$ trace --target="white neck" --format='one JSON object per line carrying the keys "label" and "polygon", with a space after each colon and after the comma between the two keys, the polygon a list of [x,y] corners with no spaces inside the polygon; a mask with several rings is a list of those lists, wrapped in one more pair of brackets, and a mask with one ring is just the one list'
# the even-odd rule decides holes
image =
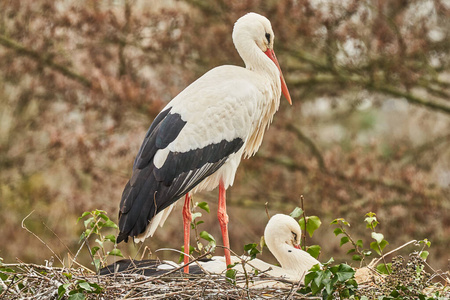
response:
{"label": "white neck", "polygon": [[269,249],[278,261],[283,269],[294,272],[299,275],[305,275],[306,273],[311,267],[320,262],[315,259],[308,253],[300,249],[297,249],[287,244],[282,244],[274,249]]}
{"label": "white neck", "polygon": [[[276,81],[280,81],[280,75],[279,71],[277,67],[274,63],[257,45],[254,41],[249,39],[245,39],[245,36],[234,37],[235,46],[239,54],[243,60],[245,65],[247,69],[254,71],[262,75],[268,75],[271,79]],[[278,85],[281,86],[281,83]]]}

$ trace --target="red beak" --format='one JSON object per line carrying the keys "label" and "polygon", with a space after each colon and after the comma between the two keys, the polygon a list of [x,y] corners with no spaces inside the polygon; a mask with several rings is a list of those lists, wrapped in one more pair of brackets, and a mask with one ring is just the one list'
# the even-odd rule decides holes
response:
{"label": "red beak", "polygon": [[278,68],[279,69],[281,82],[282,92],[283,94],[291,105],[292,105],[292,103],[290,95],[285,81],[280,67],[278,61],[276,57],[273,49],[267,49],[264,53],[273,61]]}
{"label": "red beak", "polygon": [[299,249],[301,249],[300,245],[294,245],[294,248]]}

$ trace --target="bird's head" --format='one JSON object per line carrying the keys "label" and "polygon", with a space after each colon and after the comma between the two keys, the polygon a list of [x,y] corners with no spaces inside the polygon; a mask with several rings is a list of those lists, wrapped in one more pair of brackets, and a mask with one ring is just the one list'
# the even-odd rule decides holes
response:
{"label": "bird's head", "polygon": [[252,43],[256,44],[259,49],[270,58],[277,67],[280,75],[281,85],[282,92],[290,104],[292,104],[291,98],[283,75],[274,51],[273,49],[275,36],[270,21],[265,17],[255,13],[248,13],[237,20],[234,26],[232,37],[237,50],[247,64],[252,59],[247,57],[247,50]]}
{"label": "bird's head", "polygon": [[297,221],[293,218],[287,215],[279,214],[272,216],[265,229],[264,236],[265,241],[271,252],[278,247],[276,245],[286,244],[290,246],[298,249],[300,248],[301,230],[299,225]]}

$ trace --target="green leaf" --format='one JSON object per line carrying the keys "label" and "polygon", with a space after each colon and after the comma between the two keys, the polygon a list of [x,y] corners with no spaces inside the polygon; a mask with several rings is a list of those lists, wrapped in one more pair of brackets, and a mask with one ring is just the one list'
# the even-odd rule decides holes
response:
{"label": "green leaf", "polygon": [[[177,263],[179,263],[183,262],[184,258],[184,246],[181,246],[181,251],[179,259],[179,262]],[[196,249],[193,246],[189,246],[189,254],[190,254]]]}
{"label": "green leaf", "polygon": [[101,260],[97,258],[98,259],[94,259],[92,263],[95,267],[97,271],[98,270],[101,268]]}
{"label": "green leaf", "polygon": [[349,238],[346,236],[345,236],[341,238],[340,242],[340,246],[341,246],[349,242]]}
{"label": "green leaf", "polygon": [[380,251],[379,251],[377,242],[373,242],[371,243],[370,244],[370,248],[374,250],[378,255],[381,255]]}
{"label": "green leaf", "polygon": [[317,259],[318,259],[319,256],[321,251],[321,247],[318,245],[311,245],[313,246],[309,246],[306,251],[308,253],[313,257]]}
{"label": "green leaf", "polygon": [[100,293],[103,291],[103,288],[96,283],[89,283],[92,288],[94,289],[93,293],[99,294]]}
{"label": "green leaf", "polygon": [[112,220],[108,219],[104,224],[104,225],[102,226],[107,227],[118,229],[118,227]]}
{"label": "green leaf", "polygon": [[119,249],[116,248],[107,253],[109,255],[123,257],[123,255]]}
{"label": "green leaf", "polygon": [[384,240],[380,243],[379,247],[380,245],[381,250],[385,250],[384,249],[389,243],[385,240]]}
{"label": "green leaf", "polygon": [[317,272],[313,271],[307,274],[306,275],[304,281],[305,286],[308,286],[311,281],[317,276],[318,276]]}
{"label": "green leaf", "polygon": [[202,213],[200,212],[195,212],[191,214],[192,218],[191,222],[193,222],[197,217],[201,217],[202,215]]}
{"label": "green leaf", "polygon": [[329,279],[326,279],[322,280],[322,286],[323,284],[328,295],[331,295],[333,291],[333,285],[331,280]]}
{"label": "green leaf", "polygon": [[82,293],[73,293],[75,294],[71,294],[68,299],[69,300],[83,300],[85,299],[85,295]]}
{"label": "green leaf", "polygon": [[347,254],[348,254],[352,253],[356,251],[357,250],[353,248],[349,250],[348,249]]}
{"label": "green leaf", "polygon": [[372,232],[371,237],[372,235],[372,238],[376,240],[377,244],[381,244],[381,243],[384,239],[384,235],[380,233]]}
{"label": "green leaf", "polygon": [[320,287],[320,286],[316,284],[315,280],[314,279],[311,283],[311,292],[314,296],[315,295],[323,289],[323,287]]}
{"label": "green leaf", "polygon": [[209,213],[210,213],[210,209],[208,203],[206,202],[201,202],[197,204],[198,207],[204,210]]}
{"label": "green leaf", "polygon": [[317,265],[313,265],[313,267],[311,267],[310,271],[313,272],[323,271],[321,269],[321,268],[320,264],[315,264]]}
{"label": "green leaf", "polygon": [[227,281],[229,281],[231,283],[235,284],[236,281],[235,281],[237,270],[233,269],[232,270],[231,268],[227,270],[225,274]]}
{"label": "green leaf", "polygon": [[343,263],[339,265],[339,268],[336,274],[338,278],[338,281],[343,282],[353,277],[355,273],[355,270],[350,266],[344,263]]}
{"label": "green leaf", "polygon": [[86,216],[90,214],[91,213],[87,211],[85,212],[77,219],[77,223]]}
{"label": "green leaf", "polygon": [[204,223],[204,221],[202,220],[199,221],[194,224],[197,225],[197,226]]}
{"label": "green leaf", "polygon": [[352,260],[357,261],[361,261],[362,259],[360,255],[353,255],[352,258]]}
{"label": "green leaf", "polygon": [[[309,216],[311,217],[306,217],[306,230],[311,238],[314,232],[314,231],[320,227],[321,223],[320,219],[316,216]],[[300,225],[302,230],[305,230],[304,225],[304,218],[301,218],[299,222]]]}
{"label": "green leaf", "polygon": [[376,217],[367,217],[363,220],[368,224],[371,224],[376,221],[377,221]]}
{"label": "green leaf", "polygon": [[426,260],[429,254],[429,252],[427,251],[421,251],[420,253],[420,257],[424,260]]}
{"label": "green leaf", "polygon": [[370,248],[374,250],[378,255],[381,255],[380,248],[381,250],[381,251],[389,244],[386,240],[382,240],[380,244],[377,244],[377,242],[373,242],[370,244]]}
{"label": "green leaf", "polygon": [[341,228],[337,228],[333,231],[336,237],[337,236],[340,234],[344,233],[342,229]]}
{"label": "green leaf", "polygon": [[66,292],[68,287],[70,286],[70,283],[66,283],[68,284],[63,284],[58,287],[58,300],[62,298]]}
{"label": "green leaf", "polygon": [[216,242],[213,236],[207,232],[205,231],[201,231],[203,232],[200,232],[199,236],[204,239],[208,241],[208,242],[212,242],[216,243]]}
{"label": "green leaf", "polygon": [[78,282],[78,284],[79,288],[86,291],[91,292],[94,290],[90,285],[89,283],[85,281],[80,281],[82,282]]}
{"label": "green leaf", "polygon": [[95,239],[95,243],[96,241],[100,246],[101,247],[103,248],[104,246],[103,245],[103,241],[98,240],[100,239]]}
{"label": "green leaf", "polygon": [[325,263],[323,264],[326,266],[327,266],[334,262],[334,258],[332,257]]}
{"label": "green leaf", "polygon": [[296,219],[300,217],[303,213],[303,210],[301,208],[297,207],[290,213],[290,215],[291,217]]}
{"label": "green leaf", "polygon": [[115,243],[116,241],[116,236],[112,234],[110,235],[105,236],[105,238],[103,239],[107,240],[112,241],[110,242]]}
{"label": "green leaf", "polygon": [[361,239],[356,242],[356,246],[361,247],[359,248],[363,248],[363,242]]}
{"label": "green leaf", "polygon": [[91,217],[87,219],[84,221],[84,224],[85,228],[88,228],[91,224],[92,221],[93,223],[94,217]]}
{"label": "green leaf", "polygon": [[73,275],[70,273],[63,272],[63,274],[66,278],[70,280],[71,278],[72,280]]}
{"label": "green leaf", "polygon": [[386,270],[386,265],[383,263],[378,265],[377,264],[376,269],[382,274],[388,274],[392,273],[392,263],[388,263],[387,265],[387,269]]}
{"label": "green leaf", "polygon": [[91,254],[94,255],[95,255],[100,248],[101,247],[95,246],[91,248]]}
{"label": "green leaf", "polygon": [[244,251],[246,251],[252,259],[256,258],[256,255],[260,253],[260,252],[257,248],[257,244],[255,243],[251,243],[253,244],[246,244],[244,247]]}
{"label": "green leaf", "polygon": [[99,216],[98,217],[102,218],[103,220],[108,221],[109,219],[106,215],[105,213],[101,213],[97,215]]}

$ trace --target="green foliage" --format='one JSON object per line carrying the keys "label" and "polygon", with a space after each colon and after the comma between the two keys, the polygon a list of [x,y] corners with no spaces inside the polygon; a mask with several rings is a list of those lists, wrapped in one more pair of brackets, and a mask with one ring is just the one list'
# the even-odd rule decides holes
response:
{"label": "green foliage", "polygon": [[96,283],[91,283],[85,280],[78,280],[72,284],[71,282],[63,284],[58,287],[58,299],[62,299],[68,293],[68,300],[84,300],[87,294],[99,294],[103,292],[103,288]]}
{"label": "green foliage", "polygon": [[246,251],[248,255],[249,255],[251,259],[255,259],[257,254],[261,253],[261,251],[257,249],[257,245],[259,244],[253,243],[249,244],[246,244],[244,247],[244,251]]}
{"label": "green foliage", "polygon": [[[303,232],[307,231],[310,237],[312,237],[314,233],[321,225],[321,221],[319,217],[315,216],[305,216],[305,211],[301,208],[297,207],[290,213],[290,217],[297,218],[301,217],[298,222]],[[312,256],[317,259],[320,256],[321,248],[319,245],[306,246],[305,244],[306,240],[306,236],[302,232],[303,238],[302,249],[309,253]],[[306,225],[304,224],[306,219]]]}
{"label": "green foliage", "polygon": [[358,285],[354,279],[355,272],[352,267],[344,263],[332,266],[333,258],[332,258],[321,267],[319,265],[315,265],[305,277],[305,287],[299,291],[303,294],[322,295],[323,299],[329,300],[338,298],[341,299],[347,299],[351,296],[354,295]]}
{"label": "green foliage", "polygon": [[229,267],[226,272],[225,274],[226,278],[227,281],[233,284],[236,284],[236,278],[237,270],[232,268],[233,267],[237,264],[233,264],[228,266]]}
{"label": "green foliage", "polygon": [[[190,246],[189,254],[196,253],[200,255],[210,252],[214,252],[216,247],[216,241],[214,237],[206,231],[197,232],[199,231],[199,226],[205,222],[199,218],[203,217],[202,216],[202,212],[195,210],[198,208],[208,213],[210,213],[209,205],[205,202],[196,202],[191,208],[191,217],[192,217],[190,226],[193,231],[194,229],[196,241],[196,247]],[[179,259],[180,264],[184,259],[184,246],[181,246],[181,251]],[[205,246],[201,240],[204,240],[208,242]]]}
{"label": "green foliage", "polygon": [[319,228],[321,224],[321,220],[316,216],[309,216],[307,217],[306,218],[306,229],[305,226],[305,218],[302,217],[298,222],[302,230],[306,230],[308,233],[310,237],[312,237],[314,232]]}
{"label": "green foliage", "polygon": [[[85,219],[83,223],[85,228],[80,237],[80,242],[84,243],[95,236],[95,242],[97,245],[90,248],[90,251],[93,258],[93,263],[96,269],[97,270],[107,265],[107,257],[114,256],[123,257],[123,256],[120,250],[116,248],[116,235],[112,234],[104,235],[104,231],[109,228],[118,229],[118,226],[107,216],[105,211],[96,209],[92,211],[86,211],[77,219],[77,223],[81,220]],[[107,244],[110,244],[109,248],[113,247],[109,252]],[[85,244],[89,247],[89,243]]]}
{"label": "green foliage", "polygon": [[295,219],[299,218],[304,212],[302,208],[296,207],[295,207],[293,211],[289,215]]}
{"label": "green foliage", "polygon": [[318,259],[321,251],[321,247],[318,245],[314,245],[306,247],[306,252],[307,252],[312,256],[317,259]]}

